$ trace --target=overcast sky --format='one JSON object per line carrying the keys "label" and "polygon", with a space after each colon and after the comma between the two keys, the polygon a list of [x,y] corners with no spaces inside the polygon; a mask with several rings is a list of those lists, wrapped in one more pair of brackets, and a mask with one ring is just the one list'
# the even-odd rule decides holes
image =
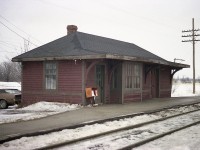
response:
{"label": "overcast sky", "polygon": [[[183,63],[191,65],[191,69],[184,69],[176,74],[176,76],[183,77],[192,77],[192,43],[188,42],[186,43],[180,42],[191,38],[182,38],[182,30],[187,30],[192,29],[192,18],[195,18],[195,28],[200,30],[200,0],[0,0],[0,61],[5,61],[8,57],[9,59],[21,53],[24,48],[24,39],[30,40],[29,48],[32,49],[66,35],[67,34],[66,27],[67,25],[72,24],[77,25],[79,31],[133,43],[169,61],[174,61],[174,58],[184,59]],[[200,41],[196,45],[196,77],[200,76]]]}

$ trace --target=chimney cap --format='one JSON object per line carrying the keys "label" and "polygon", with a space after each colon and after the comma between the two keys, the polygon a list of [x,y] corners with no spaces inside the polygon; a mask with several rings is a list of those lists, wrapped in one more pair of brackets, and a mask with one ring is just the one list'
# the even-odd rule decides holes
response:
{"label": "chimney cap", "polygon": [[75,25],[68,25],[67,28],[67,34],[69,34],[77,31],[78,29],[79,28]]}

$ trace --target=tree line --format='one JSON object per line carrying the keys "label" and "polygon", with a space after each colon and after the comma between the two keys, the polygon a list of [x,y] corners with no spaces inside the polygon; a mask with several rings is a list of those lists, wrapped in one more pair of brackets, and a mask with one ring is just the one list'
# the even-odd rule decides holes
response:
{"label": "tree line", "polygon": [[[178,83],[176,82],[187,83],[192,83],[193,81],[193,79],[188,77],[181,77],[183,78],[176,77],[178,78],[174,78],[173,81],[173,82]],[[200,83],[200,76],[198,76],[195,80],[196,83]]]}
{"label": "tree line", "polygon": [[3,82],[21,82],[21,63],[15,62],[13,62],[9,60],[5,61],[0,63],[0,81]]}

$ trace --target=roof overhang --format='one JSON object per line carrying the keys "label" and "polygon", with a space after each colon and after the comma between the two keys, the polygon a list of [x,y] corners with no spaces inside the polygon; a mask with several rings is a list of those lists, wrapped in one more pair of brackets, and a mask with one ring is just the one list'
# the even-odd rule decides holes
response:
{"label": "roof overhang", "polygon": [[173,67],[174,68],[190,68],[190,65],[184,64],[179,63],[169,62],[169,66]]}
{"label": "roof overhang", "polygon": [[76,60],[95,59],[112,59],[121,60],[134,61],[147,63],[156,64],[164,65],[169,66],[173,68],[188,68],[191,66],[184,64],[177,63],[166,61],[167,60],[162,60],[152,59],[144,58],[129,56],[125,56],[114,54],[98,54],[94,55],[87,55],[71,56],[53,57],[48,57],[30,58],[18,58],[16,57],[11,60],[15,62],[32,61],[42,61],[59,60]]}

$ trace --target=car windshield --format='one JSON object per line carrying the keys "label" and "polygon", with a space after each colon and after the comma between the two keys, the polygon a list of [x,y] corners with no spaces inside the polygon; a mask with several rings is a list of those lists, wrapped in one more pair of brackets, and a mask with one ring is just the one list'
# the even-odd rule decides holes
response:
{"label": "car windshield", "polygon": [[7,89],[5,90],[7,93],[16,94],[20,94],[21,92],[19,90],[15,89]]}

